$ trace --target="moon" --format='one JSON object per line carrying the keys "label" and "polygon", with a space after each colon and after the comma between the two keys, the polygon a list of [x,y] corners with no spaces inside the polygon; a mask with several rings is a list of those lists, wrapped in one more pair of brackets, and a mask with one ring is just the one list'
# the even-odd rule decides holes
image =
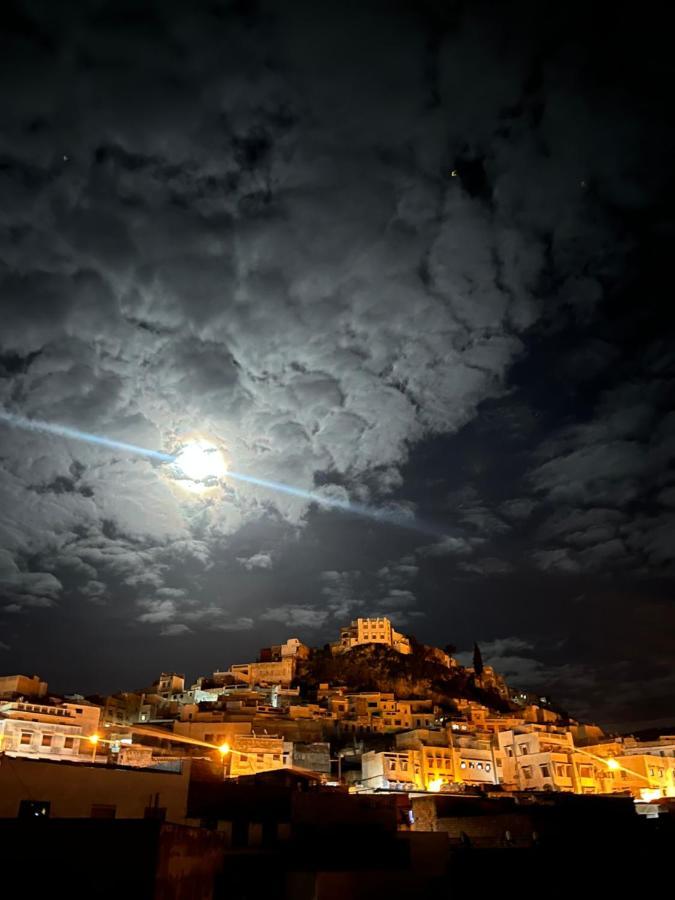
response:
{"label": "moon", "polygon": [[227,467],[225,459],[219,447],[207,440],[193,440],[183,446],[176,455],[174,465],[179,477],[193,483],[198,489],[213,486],[227,475]]}

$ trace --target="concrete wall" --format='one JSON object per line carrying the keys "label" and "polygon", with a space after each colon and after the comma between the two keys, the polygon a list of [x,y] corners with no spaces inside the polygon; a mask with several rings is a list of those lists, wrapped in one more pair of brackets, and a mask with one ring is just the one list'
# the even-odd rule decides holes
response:
{"label": "concrete wall", "polygon": [[3,756],[0,760],[0,818],[16,818],[21,800],[44,801],[50,802],[50,818],[85,818],[91,816],[92,805],[115,806],[115,818],[143,818],[147,807],[155,805],[166,808],[166,821],[181,823],[185,820],[189,777],[189,767],[185,765],[182,773],[156,772],[145,770],[114,768],[83,763],[49,762]]}

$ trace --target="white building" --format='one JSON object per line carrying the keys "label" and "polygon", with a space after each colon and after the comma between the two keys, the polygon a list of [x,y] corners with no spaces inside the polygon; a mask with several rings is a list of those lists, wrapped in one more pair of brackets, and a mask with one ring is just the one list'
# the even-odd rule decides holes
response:
{"label": "white building", "polygon": [[361,784],[366,791],[385,790],[393,790],[410,791],[423,789],[421,768],[417,751],[405,750],[397,751],[370,751],[363,754],[362,759],[362,773]]}
{"label": "white building", "polygon": [[293,745],[279,737],[244,734],[236,734],[231,745],[229,777],[254,774],[260,772],[283,768],[291,764]]}
{"label": "white building", "polygon": [[596,766],[592,758],[576,751],[570,731],[553,731],[540,726],[525,726],[521,729],[498,732],[497,737],[499,747],[503,754],[503,765],[501,779],[505,786],[523,790],[565,791],[579,793],[597,793],[599,789],[596,774]]}
{"label": "white building", "polygon": [[96,746],[86,739],[96,734],[99,726],[100,708],[93,705],[66,702],[60,703],[17,701],[0,702],[0,749],[9,755],[77,761],[91,761]]}

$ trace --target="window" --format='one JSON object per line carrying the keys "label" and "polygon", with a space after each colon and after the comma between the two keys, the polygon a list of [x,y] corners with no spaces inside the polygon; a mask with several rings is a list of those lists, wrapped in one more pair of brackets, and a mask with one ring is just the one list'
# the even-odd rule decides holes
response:
{"label": "window", "polygon": [[20,745],[30,745],[32,737],[32,732],[21,732]]}
{"label": "window", "polygon": [[475,769],[475,762],[473,761],[469,761],[469,769]]}
{"label": "window", "polygon": [[44,734],[43,733],[41,742],[42,746],[46,746],[48,747],[52,745],[52,735],[50,734]]}
{"label": "window", "polygon": [[550,777],[550,773],[549,766],[544,764],[543,763],[540,767],[541,771],[543,777],[547,778]]}
{"label": "window", "polygon": [[483,770],[483,764],[482,762],[478,762],[477,765],[477,769],[482,770]]}
{"label": "window", "polygon": [[[501,768],[503,764],[501,758],[497,758],[496,763],[497,767]],[[489,771],[488,767],[489,765],[488,763],[485,768]]]}
{"label": "window", "polygon": [[460,768],[462,769],[466,769],[467,766],[466,761],[462,760],[460,763]]}
{"label": "window", "polygon": [[50,813],[50,801],[42,801],[22,800],[19,805],[18,818],[22,818],[49,817]]}
{"label": "window", "polygon": [[513,757],[513,750],[511,747],[507,747],[506,750],[506,752],[509,757]]}
{"label": "window", "polygon": [[116,812],[116,806],[108,804],[92,804],[90,818],[107,819],[111,819],[115,818]]}
{"label": "window", "polygon": [[[486,772],[490,772],[491,770],[491,765],[488,761],[488,763],[485,763],[485,770]],[[501,765],[501,761],[499,759],[498,761],[498,765]]]}
{"label": "window", "polygon": [[521,755],[527,755],[528,751],[528,745],[526,744],[521,744],[520,743],[519,748]]}
{"label": "window", "polygon": [[530,779],[532,778],[532,767],[530,766],[523,766],[522,770],[525,777],[525,778]]}
{"label": "window", "polygon": [[71,737],[66,737],[64,741],[64,749],[72,749],[74,745],[74,739]]}

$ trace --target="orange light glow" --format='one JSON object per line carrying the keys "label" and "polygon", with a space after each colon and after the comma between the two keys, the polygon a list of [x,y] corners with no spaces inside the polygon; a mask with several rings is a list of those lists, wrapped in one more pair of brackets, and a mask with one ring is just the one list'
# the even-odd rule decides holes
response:
{"label": "orange light glow", "polygon": [[607,764],[608,768],[615,770],[618,770],[620,767],[620,765],[616,759],[611,758],[607,760]]}
{"label": "orange light glow", "polygon": [[224,756],[230,753],[231,749],[228,743],[226,742],[221,745],[220,745],[218,749],[222,756]]}

